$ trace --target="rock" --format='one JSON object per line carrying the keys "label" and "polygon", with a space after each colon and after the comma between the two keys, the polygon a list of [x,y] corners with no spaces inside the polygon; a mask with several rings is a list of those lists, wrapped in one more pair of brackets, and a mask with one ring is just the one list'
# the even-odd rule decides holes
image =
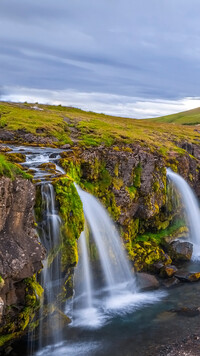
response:
{"label": "rock", "polygon": [[192,243],[189,242],[185,242],[175,241],[170,244],[169,251],[171,258],[176,261],[182,260],[183,261],[187,261],[191,260],[192,255],[193,251],[193,247]]}
{"label": "rock", "polygon": [[145,273],[137,273],[136,275],[138,283],[138,285],[141,291],[146,291],[151,290],[158,289],[160,285],[156,277],[152,275]]}
{"label": "rock", "polygon": [[0,262],[0,275],[4,281],[4,285],[1,290],[1,297],[5,304],[5,311],[6,307],[15,304],[17,313],[17,305],[25,305],[25,291],[27,287],[23,280],[26,278],[31,277],[42,268],[42,261],[44,258],[44,250],[37,237],[34,225],[33,214],[33,210],[35,199],[35,188],[31,181],[18,178],[13,181],[10,179],[2,176],[0,179]]}
{"label": "rock", "polygon": [[21,163],[26,161],[26,157],[25,154],[19,153],[12,153],[8,152],[10,153],[6,153],[6,157],[9,161],[17,163]]}
{"label": "rock", "polygon": [[12,151],[9,147],[5,146],[0,146],[0,152],[8,152]]}
{"label": "rock", "polygon": [[176,286],[180,283],[179,279],[173,276],[173,277],[166,280],[162,282],[162,285],[167,288],[170,288]]}
{"label": "rock", "polygon": [[2,298],[0,296],[0,323],[1,323],[4,312],[4,302]]}
{"label": "rock", "polygon": [[179,315],[189,317],[194,317],[199,315],[200,313],[200,308],[195,308],[183,307],[179,309],[175,309],[171,310],[171,312],[176,313]]}
{"label": "rock", "polygon": [[179,279],[180,281],[189,282],[196,282],[200,280],[200,272],[193,272],[195,273],[184,271],[178,271],[175,275],[175,277]]}
{"label": "rock", "polygon": [[165,266],[164,265],[162,262],[156,262],[158,263],[154,263],[152,266],[152,272],[155,272],[153,273],[159,274],[161,269]]}
{"label": "rock", "polygon": [[70,149],[71,147],[71,145],[70,144],[66,144],[60,147],[62,149]]}
{"label": "rock", "polygon": [[160,271],[160,277],[167,278],[167,277],[171,277],[177,272],[177,268],[175,266],[171,265],[165,265],[167,266],[163,266]]}
{"label": "rock", "polygon": [[54,170],[55,172],[56,168],[56,165],[54,163],[48,162],[46,163],[41,163],[43,164],[39,165],[39,168],[41,168],[45,170]]}

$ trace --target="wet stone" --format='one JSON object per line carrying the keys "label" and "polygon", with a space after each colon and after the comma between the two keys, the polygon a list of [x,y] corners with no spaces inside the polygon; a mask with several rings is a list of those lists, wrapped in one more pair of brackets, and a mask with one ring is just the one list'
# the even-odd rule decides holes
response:
{"label": "wet stone", "polygon": [[166,278],[171,277],[177,272],[177,268],[173,265],[166,265],[168,266],[163,266],[160,271],[160,277]]}
{"label": "wet stone", "polygon": [[150,274],[144,273],[137,273],[136,277],[137,279],[138,285],[141,291],[145,291],[157,289],[159,288],[160,284],[156,277]]}
{"label": "wet stone", "polygon": [[200,280],[200,272],[193,272],[195,273],[184,271],[178,271],[175,275],[175,277],[179,279],[180,281],[187,282],[196,282]]}
{"label": "wet stone", "polygon": [[185,242],[175,241],[170,244],[170,255],[172,258],[174,260],[179,261],[177,260],[187,261],[191,260],[192,255],[193,251],[193,245],[189,242]]}
{"label": "wet stone", "polygon": [[177,278],[173,276],[173,277],[163,281],[162,284],[163,286],[167,288],[171,288],[177,286],[180,282],[181,281]]}

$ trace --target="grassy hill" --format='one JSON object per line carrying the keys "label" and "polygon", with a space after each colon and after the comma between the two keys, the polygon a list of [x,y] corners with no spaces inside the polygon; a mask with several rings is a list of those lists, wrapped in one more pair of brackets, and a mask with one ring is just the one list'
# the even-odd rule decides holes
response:
{"label": "grassy hill", "polygon": [[172,123],[184,125],[196,125],[200,124],[200,108],[196,108],[196,109],[189,110],[187,111],[161,117],[155,119],[151,119],[151,121],[155,122],[166,123]]}
{"label": "grassy hill", "polygon": [[[20,104],[0,102],[0,131],[10,131],[23,130],[37,136],[55,137],[57,141],[55,145],[60,146],[66,143],[73,145],[86,147],[103,145],[110,146],[121,146],[134,143],[150,147],[151,150],[157,150],[164,154],[170,150],[177,151],[181,150],[178,143],[184,141],[198,143],[200,139],[200,133],[192,126],[173,125],[168,124],[168,117],[152,120],[140,120],[110,116],[102,114],[97,114],[93,112],[86,112],[79,109],[69,107],[33,104]],[[182,120],[178,121],[178,116],[183,114],[170,115],[177,118],[176,123],[183,124]],[[199,123],[200,121],[200,108],[193,111],[193,118],[197,113],[199,109]],[[190,116],[185,114],[188,117],[184,120],[189,120]],[[193,121],[197,124],[197,119]]]}

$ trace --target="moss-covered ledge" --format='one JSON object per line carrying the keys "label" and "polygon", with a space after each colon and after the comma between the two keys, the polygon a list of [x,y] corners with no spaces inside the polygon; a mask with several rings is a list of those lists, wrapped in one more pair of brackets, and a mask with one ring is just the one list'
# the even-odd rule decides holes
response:
{"label": "moss-covered ledge", "polygon": [[62,220],[61,233],[61,243],[60,247],[61,255],[61,264],[62,272],[66,270],[70,267],[74,267],[78,262],[78,256],[77,241],[80,235],[84,228],[84,221],[83,206],[72,179],[66,176],[63,176],[53,180],[53,185],[55,190],[56,198],[59,208],[59,213]]}

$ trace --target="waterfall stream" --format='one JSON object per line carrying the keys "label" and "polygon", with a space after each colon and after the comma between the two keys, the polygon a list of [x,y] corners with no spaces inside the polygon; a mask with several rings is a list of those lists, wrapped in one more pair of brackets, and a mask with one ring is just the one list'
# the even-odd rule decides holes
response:
{"label": "waterfall stream", "polygon": [[170,169],[167,169],[167,175],[168,177],[172,182],[175,186],[180,195],[183,206],[184,206],[186,218],[189,230],[190,238],[190,240],[193,244],[193,254],[192,258],[195,260],[199,260],[200,258],[200,211],[198,201],[192,189],[189,185],[179,174],[175,173]]}
{"label": "waterfall stream", "polygon": [[[82,201],[85,218],[85,230],[81,235],[79,240],[80,254],[79,262],[75,272],[75,296],[73,306],[73,321],[72,326],[76,326],[90,328],[97,328],[101,326],[111,317],[129,312],[143,304],[152,302],[152,293],[140,293],[137,288],[135,274],[128,261],[121,239],[117,230],[107,211],[95,197],[84,191],[76,185],[77,191]],[[95,259],[92,260],[91,249],[92,244],[96,250]]]}

